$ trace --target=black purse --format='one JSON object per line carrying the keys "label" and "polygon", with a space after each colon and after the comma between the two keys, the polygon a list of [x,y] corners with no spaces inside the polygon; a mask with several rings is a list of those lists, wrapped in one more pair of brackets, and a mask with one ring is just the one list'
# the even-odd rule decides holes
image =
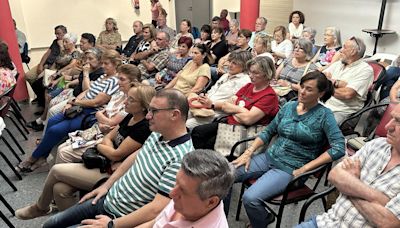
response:
{"label": "black purse", "polygon": [[111,166],[111,162],[108,158],[101,154],[100,154],[96,148],[89,148],[81,155],[84,164],[86,168],[90,169],[99,168],[101,173],[104,173],[108,171]]}
{"label": "black purse", "polygon": [[70,108],[65,110],[64,114],[65,118],[70,119],[72,119],[79,115],[83,110],[84,109],[80,106],[78,105],[74,105]]}

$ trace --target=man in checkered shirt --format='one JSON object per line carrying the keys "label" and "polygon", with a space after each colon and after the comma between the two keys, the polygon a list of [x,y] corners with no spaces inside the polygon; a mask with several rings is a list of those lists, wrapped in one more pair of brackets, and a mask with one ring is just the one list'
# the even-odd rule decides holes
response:
{"label": "man in checkered shirt", "polygon": [[341,193],[336,202],[329,211],[321,215],[315,216],[308,221],[297,226],[297,228],[322,227],[324,228],[337,227],[400,227],[400,104],[398,104],[391,113],[392,118],[386,126],[387,134],[387,138],[378,138],[369,142],[353,156],[345,159],[331,170],[328,179]]}

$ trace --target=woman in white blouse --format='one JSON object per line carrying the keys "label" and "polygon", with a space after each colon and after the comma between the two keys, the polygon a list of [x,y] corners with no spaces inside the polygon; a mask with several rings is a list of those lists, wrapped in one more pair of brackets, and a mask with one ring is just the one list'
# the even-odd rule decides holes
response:
{"label": "woman in white blouse", "polygon": [[289,57],[291,54],[293,50],[293,44],[290,40],[286,38],[287,36],[287,32],[285,27],[283,26],[277,26],[274,30],[273,36],[274,40],[271,43],[272,55],[273,55],[275,59],[276,65],[279,65],[284,59]]}

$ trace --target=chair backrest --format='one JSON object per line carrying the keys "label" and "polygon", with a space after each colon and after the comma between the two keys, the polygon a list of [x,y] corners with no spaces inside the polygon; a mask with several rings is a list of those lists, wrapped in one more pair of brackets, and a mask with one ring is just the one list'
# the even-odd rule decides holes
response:
{"label": "chair backrest", "polygon": [[368,60],[373,60],[379,62],[387,62],[390,66],[397,57],[397,55],[386,53],[377,53],[367,59]]}
{"label": "chair backrest", "polygon": [[376,128],[375,132],[375,136],[381,137],[385,137],[386,135],[386,131],[385,127],[387,123],[391,120],[391,115],[390,115],[392,111],[396,105],[397,104],[394,104],[390,103],[387,107],[377,127]]}
{"label": "chair backrest", "polygon": [[382,80],[385,75],[386,70],[385,69],[382,65],[375,61],[367,61],[367,62],[373,69],[374,74],[374,78],[373,83],[369,89],[371,91],[375,89],[374,86],[375,85],[377,81]]}

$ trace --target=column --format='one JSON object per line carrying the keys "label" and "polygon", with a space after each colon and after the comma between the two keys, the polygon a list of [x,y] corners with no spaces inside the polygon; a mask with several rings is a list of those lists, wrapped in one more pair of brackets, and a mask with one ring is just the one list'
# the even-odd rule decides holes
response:
{"label": "column", "polygon": [[241,0],[240,7],[240,28],[243,29],[248,29],[252,31],[256,30],[255,29],[255,22],[259,15],[260,4],[260,0]]}

